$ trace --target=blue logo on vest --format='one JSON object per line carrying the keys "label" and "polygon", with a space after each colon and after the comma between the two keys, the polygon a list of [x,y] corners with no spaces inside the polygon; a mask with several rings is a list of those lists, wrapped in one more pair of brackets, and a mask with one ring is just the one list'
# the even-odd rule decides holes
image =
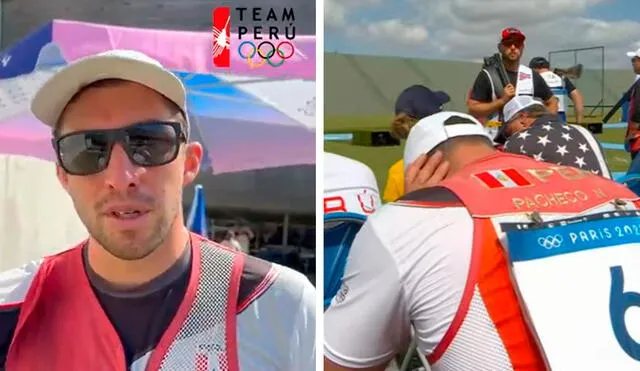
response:
{"label": "blue logo on vest", "polygon": [[619,344],[628,355],[635,360],[640,361],[640,344],[631,337],[625,323],[625,311],[631,307],[640,307],[640,293],[634,292],[624,292],[624,276],[622,268],[619,266],[610,267],[611,278],[610,313],[611,322],[614,334]]}

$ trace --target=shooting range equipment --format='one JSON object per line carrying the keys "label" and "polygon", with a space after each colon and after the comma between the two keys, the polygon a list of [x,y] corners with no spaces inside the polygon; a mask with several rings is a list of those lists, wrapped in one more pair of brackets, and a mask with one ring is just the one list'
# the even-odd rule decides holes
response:
{"label": "shooting range equipment", "polygon": [[565,69],[561,68],[556,68],[552,71],[556,74],[560,76],[569,78],[573,79],[577,79],[580,78],[583,70],[583,66],[582,64],[578,64],[576,65],[575,65]]}
{"label": "shooting range equipment", "polygon": [[[604,106],[605,98],[605,46],[592,46],[594,47],[575,48],[559,50],[549,51],[547,59],[555,73],[559,75],[563,75],[568,78],[584,78],[580,75],[587,72],[583,69],[581,72],[578,66],[584,61],[590,61],[588,74],[589,84],[589,94],[584,95],[584,121],[579,124],[596,134],[602,132],[602,120],[609,108]],[[572,69],[569,65],[575,65]],[[558,69],[554,67],[563,67]]]}
{"label": "shooting range equipment", "polygon": [[602,123],[598,124],[592,124],[588,125],[589,130],[596,134],[602,133],[603,129],[603,124],[607,123],[616,112],[623,106],[625,102],[629,101],[631,96],[632,91],[635,85],[635,81],[631,86],[616,103],[607,113],[602,119]]}
{"label": "shooting range equipment", "polygon": [[[492,71],[492,70],[496,72],[500,81],[500,85],[494,82],[494,89],[496,97],[501,97],[504,93],[504,89],[510,82],[505,68],[503,63],[501,53],[496,53],[491,56],[482,58],[484,62],[483,67],[488,71]],[[486,125],[488,124],[491,125],[492,124],[498,127],[502,126],[503,115],[500,109],[499,121],[495,122],[490,121],[484,124]]]}
{"label": "shooting range equipment", "polygon": [[635,83],[631,85],[631,86],[602,119],[602,123],[607,123],[609,120],[625,102],[629,100]]}
{"label": "shooting range equipment", "polygon": [[392,135],[390,131],[375,131],[359,130],[353,132],[352,144],[360,146],[369,146],[373,147],[390,146],[396,146],[400,145],[400,141]]}
{"label": "shooting range equipment", "polygon": [[483,67],[487,68],[487,67],[491,68],[492,67],[496,69],[502,84],[502,88],[495,90],[502,92],[505,86],[510,83],[506,70],[502,61],[502,57],[500,53],[496,53],[490,57],[483,57],[484,63]]}

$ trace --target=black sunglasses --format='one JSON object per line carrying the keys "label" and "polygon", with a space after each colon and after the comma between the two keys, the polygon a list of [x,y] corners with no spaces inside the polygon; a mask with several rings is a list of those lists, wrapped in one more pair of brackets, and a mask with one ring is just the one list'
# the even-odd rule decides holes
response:
{"label": "black sunglasses", "polygon": [[524,44],[524,42],[520,40],[507,39],[500,42],[505,48],[509,48],[513,46],[514,46],[518,49],[522,48],[522,47]]}
{"label": "black sunglasses", "polygon": [[165,165],[176,159],[181,143],[186,141],[186,136],[179,122],[151,121],[134,124],[120,129],[98,130],[93,130],[70,133],[53,139],[52,143],[60,165],[69,174],[86,176],[104,171],[108,167],[113,147],[116,142],[120,143],[132,163],[141,167],[152,167]]}

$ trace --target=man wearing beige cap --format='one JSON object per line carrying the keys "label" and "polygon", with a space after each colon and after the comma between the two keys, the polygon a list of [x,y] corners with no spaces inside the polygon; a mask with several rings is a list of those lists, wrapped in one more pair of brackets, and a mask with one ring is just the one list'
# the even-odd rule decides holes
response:
{"label": "man wearing beige cap", "polygon": [[55,74],[37,93],[32,104],[33,114],[52,129],[58,179],[70,196],[90,236],[72,249],[0,275],[0,368],[15,371],[46,370],[245,370],[310,370],[314,368],[315,328],[315,291],[309,280],[295,271],[230,250],[188,232],[183,221],[182,189],[197,176],[203,152],[201,144],[190,141],[185,89],[181,81],[152,58],[135,51],[115,50],[77,60]]}
{"label": "man wearing beige cap", "polygon": [[[454,112],[440,112],[422,119],[411,130],[405,146],[404,163],[409,164],[422,156],[430,157],[439,152],[451,163],[450,171],[438,185],[409,193],[396,202],[385,204],[369,217],[353,241],[346,266],[339,300],[335,300],[325,313],[325,371],[382,370],[394,356],[406,350],[408,338],[413,335],[419,351],[426,356],[432,370],[516,370],[598,369],[635,370],[638,365],[638,344],[628,333],[638,323],[624,317],[626,309],[639,304],[630,298],[637,293],[624,290],[640,285],[635,262],[640,258],[640,234],[622,232],[640,223],[637,197],[623,185],[583,171],[497,151],[481,123],[470,115]],[[599,354],[595,359],[584,354]]]}

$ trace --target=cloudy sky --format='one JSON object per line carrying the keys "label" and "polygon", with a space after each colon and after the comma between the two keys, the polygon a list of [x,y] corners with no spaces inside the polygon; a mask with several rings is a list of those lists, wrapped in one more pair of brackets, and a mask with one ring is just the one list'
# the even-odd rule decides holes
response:
{"label": "cloudy sky", "polygon": [[[599,46],[604,46],[605,68],[629,68],[629,60],[624,53],[640,48],[640,1],[635,0],[359,0],[325,0],[325,51],[362,54],[387,55],[433,59],[470,60],[478,61],[495,52],[500,30],[507,26],[518,26],[527,36],[524,62],[537,55],[548,56],[548,51]],[[578,53],[579,63],[600,68],[601,50],[592,50]],[[562,54],[552,55],[552,65],[571,65],[574,60],[573,54]]]}

